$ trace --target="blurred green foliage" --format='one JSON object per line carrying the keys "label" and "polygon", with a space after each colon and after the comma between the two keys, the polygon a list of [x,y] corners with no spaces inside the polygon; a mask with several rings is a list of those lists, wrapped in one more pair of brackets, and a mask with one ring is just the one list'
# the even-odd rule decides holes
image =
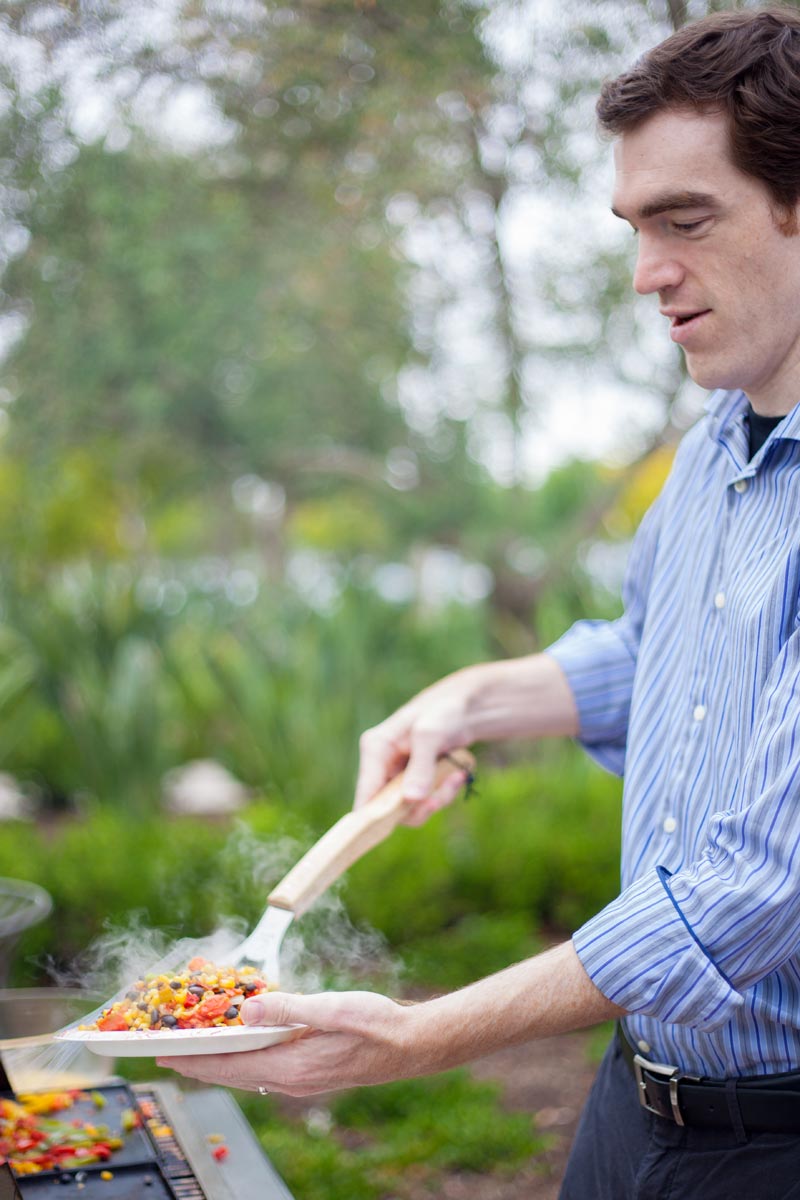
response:
{"label": "blurred green foliage", "polygon": [[142,597],[142,585],[129,572],[86,569],[54,575],[47,588],[22,596],[5,588],[5,609],[0,620],[0,758],[4,767],[39,787],[45,801],[90,799],[142,814],[158,810],[164,771],[190,759],[212,756],[227,764],[246,783],[279,799],[297,793],[316,814],[329,814],[347,801],[354,783],[358,734],[440,674],[486,655],[486,630],[481,607],[458,606],[423,620],[410,608],[386,604],[368,587],[351,585],[337,598],[335,615],[318,611],[288,594],[268,594],[256,604],[240,607],[218,594],[209,596],[172,581],[182,601],[178,613]]}

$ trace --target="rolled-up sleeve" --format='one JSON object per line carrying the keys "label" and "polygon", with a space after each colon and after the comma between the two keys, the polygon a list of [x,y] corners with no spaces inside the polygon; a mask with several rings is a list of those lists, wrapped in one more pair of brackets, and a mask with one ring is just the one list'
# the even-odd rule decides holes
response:
{"label": "rolled-up sleeve", "polygon": [[572,941],[589,976],[606,996],[631,1012],[710,1031],[729,1020],[754,986],[796,954],[800,938],[800,746],[797,715],[800,710],[800,632],[794,632],[775,659],[754,714],[752,739],[735,795],[728,797],[731,806],[710,816],[703,849],[694,861],[672,874],[662,866],[646,872],[609,905],[576,932]]}
{"label": "rolled-up sleeve", "polygon": [[619,775],[623,775],[630,706],[638,651],[647,605],[647,596],[658,539],[660,500],[657,500],[643,519],[632,545],[623,586],[624,614],[615,621],[582,620],[578,622],[546,650],[558,663],[566,675],[575,700],[579,718],[578,740],[587,752],[603,767]]}

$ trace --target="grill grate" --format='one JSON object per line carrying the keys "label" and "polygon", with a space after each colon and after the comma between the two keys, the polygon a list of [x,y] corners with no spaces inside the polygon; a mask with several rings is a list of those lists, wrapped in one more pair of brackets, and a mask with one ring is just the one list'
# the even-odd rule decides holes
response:
{"label": "grill grate", "polygon": [[[117,1107],[138,1107],[145,1125],[128,1135],[125,1147],[109,1162],[105,1180],[100,1166],[91,1164],[79,1171],[52,1172],[6,1180],[0,1166],[0,1200],[91,1200],[239,1200],[243,1196],[256,1193],[260,1200],[293,1200],[290,1192],[270,1163],[232,1097],[221,1089],[183,1089],[169,1082],[127,1084],[121,1080],[111,1080],[95,1089],[106,1098],[108,1118]],[[218,1161],[213,1148],[224,1144],[228,1152]],[[11,1095],[10,1089],[0,1094]]]}
{"label": "grill grate", "polygon": [[169,1179],[179,1200],[207,1200],[206,1194],[201,1187],[191,1166],[173,1132],[167,1116],[154,1092],[147,1090],[140,1085],[136,1090],[140,1108],[146,1117],[149,1130],[158,1148],[159,1156],[165,1173]]}

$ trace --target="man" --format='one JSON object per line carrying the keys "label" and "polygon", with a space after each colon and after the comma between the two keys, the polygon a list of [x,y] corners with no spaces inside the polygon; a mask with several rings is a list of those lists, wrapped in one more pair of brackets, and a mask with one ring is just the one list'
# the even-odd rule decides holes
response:
{"label": "man", "polygon": [[624,590],[625,615],[616,622],[580,622],[543,655],[468,668],[429,688],[363,738],[356,804],[364,804],[404,764],[416,823],[453,798],[464,780],[456,773],[430,796],[434,762],[449,749],[487,738],[575,734],[601,763],[625,775],[621,894],[565,944],[454,993],[409,1008],[366,992],[249,1000],[241,1011],[248,1023],[306,1022],[316,1033],[295,1043],[252,1054],[169,1061],[175,1068],[209,1081],[302,1094],[441,1070],[509,1045],[620,1017],[623,1029],[605,1057],[578,1133],[562,1191],[563,1198],[730,1196],[800,1197],[800,740],[797,717],[800,674],[800,13],[773,9],[720,14],[682,29],[603,89],[597,109],[602,127],[616,136],[614,212],[633,227],[640,245],[633,286],[657,298],[694,380],[713,391],[705,418],[683,439],[668,484],[638,530]]}

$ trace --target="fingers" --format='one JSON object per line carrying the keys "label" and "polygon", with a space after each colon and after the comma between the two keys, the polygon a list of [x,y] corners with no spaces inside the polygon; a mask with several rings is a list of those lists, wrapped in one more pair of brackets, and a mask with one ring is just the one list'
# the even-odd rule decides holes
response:
{"label": "fingers", "polygon": [[301,1095],[310,1094],[323,1089],[312,1084],[299,1085],[290,1077],[293,1073],[291,1066],[280,1052],[283,1047],[277,1047],[262,1051],[207,1055],[187,1055],[157,1058],[156,1062],[159,1067],[173,1070],[180,1075],[211,1086],[220,1086],[257,1092],[260,1087],[266,1087],[269,1092],[280,1092],[290,1095]]}
{"label": "fingers", "polygon": [[390,722],[386,722],[366,731],[361,737],[359,745],[360,755],[360,762],[355,791],[354,808],[358,808],[369,801],[377,792],[405,766],[408,756],[402,736],[392,736]]}
{"label": "fingers", "polygon": [[[256,1051],[206,1055],[159,1057],[156,1061],[159,1066],[170,1069],[183,1076],[209,1085],[255,1091],[263,1087],[268,1091],[293,1096],[306,1096],[372,1081],[369,1077],[369,1058],[365,1069],[362,1039],[342,1034],[320,1034]],[[384,1079],[397,1071],[383,1072]]]}
{"label": "fingers", "polygon": [[427,798],[415,804],[409,815],[405,820],[405,824],[414,827],[421,825],[432,815],[452,802],[467,783],[468,775],[466,771],[460,770],[454,770]]}
{"label": "fingers", "polygon": [[437,760],[443,752],[450,748],[440,730],[418,726],[411,730],[409,760],[405,771],[404,792],[406,799],[416,802],[425,801],[433,795]]}

